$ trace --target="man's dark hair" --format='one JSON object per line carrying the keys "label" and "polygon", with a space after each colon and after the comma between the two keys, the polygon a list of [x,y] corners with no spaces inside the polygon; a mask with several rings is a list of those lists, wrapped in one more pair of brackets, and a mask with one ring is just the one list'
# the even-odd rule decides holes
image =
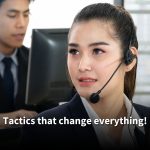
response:
{"label": "man's dark hair", "polygon": [[[0,6],[4,1],[6,0],[0,0]],[[33,1],[35,0],[29,0],[29,2]]]}

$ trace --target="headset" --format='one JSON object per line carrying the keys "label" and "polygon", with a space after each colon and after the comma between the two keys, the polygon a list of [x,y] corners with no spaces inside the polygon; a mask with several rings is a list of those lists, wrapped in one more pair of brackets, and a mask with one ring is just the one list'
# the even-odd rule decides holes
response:
{"label": "headset", "polygon": [[135,58],[136,58],[138,57],[134,54],[132,52],[129,48],[125,53],[124,56],[124,63],[127,65],[131,64],[134,59]]}
{"label": "headset", "polygon": [[[131,44],[133,40],[133,35],[134,37],[133,32],[133,28],[131,31],[131,35],[129,43],[129,47],[128,48],[124,53],[123,61],[127,67],[129,65],[133,62],[134,58],[135,59],[137,60],[137,56],[134,54],[132,52],[130,48],[132,44]],[[121,62],[114,71],[111,76],[101,89],[95,93],[92,93],[90,97],[89,98],[90,102],[93,103],[97,103],[101,98],[99,94],[101,93],[101,92],[109,82],[112,78],[119,68],[121,66],[122,62]],[[135,146],[137,145],[136,139],[133,137],[130,129],[130,125],[128,123],[128,130],[132,140]],[[131,116],[133,112],[133,101],[131,98],[131,106],[132,104],[129,116]]]}
{"label": "headset", "polygon": [[[90,102],[93,103],[97,103],[101,98],[99,94],[100,92],[101,94],[101,92],[109,82],[112,78],[119,68],[121,66],[122,62],[117,66],[117,67],[114,72],[113,72],[111,76],[101,89],[95,93],[92,93],[90,97],[89,98]],[[130,65],[136,57],[137,60],[137,56],[135,54],[131,53],[133,52],[129,49],[125,52],[123,60],[126,65]],[[128,130],[132,140],[135,146],[137,145],[136,139],[133,137],[130,129],[130,125],[128,123],[127,127],[128,125]],[[131,116],[133,111],[133,102],[131,98],[131,106],[132,104],[131,109],[129,116]]]}
{"label": "headset", "polygon": [[[92,93],[90,97],[89,98],[89,99],[91,103],[97,103],[100,99],[101,98],[99,94],[101,93],[101,92],[110,81],[115,74],[121,65],[123,63],[121,62],[114,71],[111,76],[101,89],[96,92],[97,93]],[[131,50],[129,48],[125,53],[123,59],[124,59],[124,63],[127,65],[131,64],[136,57],[137,59],[137,56],[133,54]]]}

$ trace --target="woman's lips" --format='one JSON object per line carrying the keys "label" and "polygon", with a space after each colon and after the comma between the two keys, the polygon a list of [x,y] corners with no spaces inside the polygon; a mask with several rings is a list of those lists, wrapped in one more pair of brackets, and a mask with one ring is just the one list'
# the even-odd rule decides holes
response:
{"label": "woman's lips", "polygon": [[81,86],[88,87],[86,86],[91,86],[96,83],[94,82],[97,82],[97,79],[96,79],[89,77],[81,77],[77,80],[79,81],[79,85]]}

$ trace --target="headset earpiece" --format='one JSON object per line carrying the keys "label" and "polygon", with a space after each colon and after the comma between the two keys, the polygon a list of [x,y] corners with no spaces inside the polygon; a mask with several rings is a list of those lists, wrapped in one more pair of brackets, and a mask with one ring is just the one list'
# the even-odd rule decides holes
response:
{"label": "headset earpiece", "polygon": [[124,59],[126,65],[130,65],[128,64],[132,63],[133,59],[136,58],[136,54],[135,56],[130,49],[126,52]]}

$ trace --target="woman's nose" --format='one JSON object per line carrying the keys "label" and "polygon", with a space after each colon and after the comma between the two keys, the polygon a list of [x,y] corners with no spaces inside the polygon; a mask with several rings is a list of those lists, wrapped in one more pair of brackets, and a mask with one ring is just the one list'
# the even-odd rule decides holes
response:
{"label": "woman's nose", "polygon": [[79,67],[79,71],[83,72],[86,71],[90,71],[92,69],[91,66],[91,59],[88,57],[85,56],[80,59]]}

